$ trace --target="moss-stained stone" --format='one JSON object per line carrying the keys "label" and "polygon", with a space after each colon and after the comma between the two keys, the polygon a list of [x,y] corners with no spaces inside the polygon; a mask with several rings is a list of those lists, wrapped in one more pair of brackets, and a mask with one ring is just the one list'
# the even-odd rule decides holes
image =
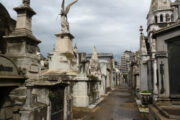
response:
{"label": "moss-stained stone", "polygon": [[67,59],[72,60],[74,57],[72,53],[63,53],[64,57],[65,55]]}

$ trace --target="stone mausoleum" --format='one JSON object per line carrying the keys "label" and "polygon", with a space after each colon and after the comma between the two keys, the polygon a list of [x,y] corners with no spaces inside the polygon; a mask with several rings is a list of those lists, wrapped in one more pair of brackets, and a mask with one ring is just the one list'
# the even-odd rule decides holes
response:
{"label": "stone mausoleum", "polygon": [[49,61],[46,61],[48,65],[47,70],[43,70],[40,50],[37,46],[42,42],[34,36],[32,29],[32,17],[37,13],[30,7],[30,0],[22,0],[22,3],[14,9],[17,13],[17,21],[13,20],[3,5],[0,2],[0,75],[0,120],[73,120],[72,107],[86,108],[97,104],[100,98],[115,88],[118,84],[119,75],[118,65],[114,63],[113,56],[112,54],[98,54],[95,47],[92,54],[88,55],[85,53],[79,53],[77,46],[72,47],[74,36],[71,34],[67,17],[70,7],[79,0],[76,0],[68,5],[65,11],[65,0],[62,0],[61,21],[61,29],[60,33],[56,34],[56,47],[49,57]]}
{"label": "stone mausoleum", "polygon": [[141,83],[140,86],[144,87],[140,90],[149,90],[152,94],[152,105],[149,105],[150,111],[150,120],[176,120],[180,119],[180,115],[179,110],[180,112],[179,99],[180,90],[179,81],[179,72],[180,68],[179,61],[180,56],[179,55],[179,39],[180,31],[179,33],[180,4],[179,0],[173,2],[170,0],[152,0],[150,10],[147,17],[147,24],[148,22],[147,31],[147,38],[142,32],[142,27],[141,30],[141,35],[140,58],[140,79]]}
{"label": "stone mausoleum", "polygon": [[40,57],[38,54],[38,46],[37,46],[40,42],[32,33],[32,16],[36,14],[30,6],[30,0],[23,0],[22,4],[14,9],[17,13],[17,22],[11,18],[4,6],[0,4],[1,13],[0,22],[0,41],[1,45],[0,50],[1,51],[0,56],[0,94],[2,99],[0,99],[0,120],[60,120],[66,120],[72,118],[71,108],[71,104],[67,102],[69,98],[67,92],[70,89],[64,89],[68,87],[68,83],[64,83],[61,79],[57,79],[56,77],[46,77],[40,78],[41,73],[40,68]]}

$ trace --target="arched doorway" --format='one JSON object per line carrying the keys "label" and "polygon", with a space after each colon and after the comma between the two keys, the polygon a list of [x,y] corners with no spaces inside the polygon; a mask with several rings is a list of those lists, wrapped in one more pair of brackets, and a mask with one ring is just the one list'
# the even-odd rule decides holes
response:
{"label": "arched doorway", "polygon": [[[168,43],[168,50],[169,58],[168,56],[169,64],[169,70],[170,86],[170,97],[173,98],[180,98],[180,84],[179,80],[180,76],[180,41],[173,41],[173,42]],[[178,40],[178,38],[176,39]]]}

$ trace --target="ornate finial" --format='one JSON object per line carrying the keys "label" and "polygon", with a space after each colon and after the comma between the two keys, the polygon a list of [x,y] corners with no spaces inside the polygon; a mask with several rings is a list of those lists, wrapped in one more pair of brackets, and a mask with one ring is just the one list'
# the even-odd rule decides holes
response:
{"label": "ornate finial", "polygon": [[98,59],[97,53],[95,45],[94,46],[93,52],[91,58],[92,59]]}
{"label": "ornate finial", "polygon": [[23,0],[23,4],[29,6],[30,4],[30,0]]}
{"label": "ornate finial", "polygon": [[77,45],[75,43],[74,48],[75,49],[77,49]]}
{"label": "ornate finial", "polygon": [[141,24],[140,29],[141,30],[139,30],[142,35],[143,31],[143,26]]}

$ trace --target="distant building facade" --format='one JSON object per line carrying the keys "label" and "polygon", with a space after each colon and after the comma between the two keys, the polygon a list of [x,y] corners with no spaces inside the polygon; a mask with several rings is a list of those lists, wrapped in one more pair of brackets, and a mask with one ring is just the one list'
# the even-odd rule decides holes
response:
{"label": "distant building facade", "polygon": [[134,53],[131,51],[125,51],[121,57],[121,64],[120,68],[121,72],[123,75],[126,83],[130,82],[129,81],[128,74],[129,74],[131,62],[134,61],[135,57],[135,53]]}

